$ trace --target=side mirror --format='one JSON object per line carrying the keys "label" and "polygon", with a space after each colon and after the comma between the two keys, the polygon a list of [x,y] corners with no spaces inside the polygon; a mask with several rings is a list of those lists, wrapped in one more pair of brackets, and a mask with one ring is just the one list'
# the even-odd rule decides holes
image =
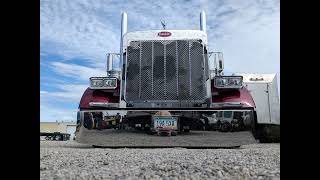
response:
{"label": "side mirror", "polygon": [[223,71],[224,67],[223,53],[222,55],[222,53],[218,53],[218,65],[217,69],[219,73]]}
{"label": "side mirror", "polygon": [[214,69],[210,69],[211,72],[216,74],[217,75],[223,72],[224,66],[224,61],[222,52],[208,52],[209,58],[213,55],[214,60],[213,64],[214,62],[213,66],[214,64]]}
{"label": "side mirror", "polygon": [[111,76],[118,77],[118,72],[113,66],[114,61],[118,58],[118,59],[120,58],[120,54],[116,53],[107,53],[107,65],[106,70],[108,74],[108,76]]}
{"label": "side mirror", "polygon": [[106,71],[109,72],[107,71],[112,71],[114,70],[113,65],[113,63],[115,59],[120,57],[120,54],[116,53],[107,53],[107,66]]}

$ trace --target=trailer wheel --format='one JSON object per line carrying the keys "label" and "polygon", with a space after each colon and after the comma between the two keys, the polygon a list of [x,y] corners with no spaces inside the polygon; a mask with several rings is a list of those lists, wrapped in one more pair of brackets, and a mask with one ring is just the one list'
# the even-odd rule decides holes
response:
{"label": "trailer wheel", "polygon": [[47,137],[46,135],[45,140],[51,140],[51,139],[48,135]]}
{"label": "trailer wheel", "polygon": [[53,138],[57,141],[60,141],[61,139],[60,135],[57,135]]}

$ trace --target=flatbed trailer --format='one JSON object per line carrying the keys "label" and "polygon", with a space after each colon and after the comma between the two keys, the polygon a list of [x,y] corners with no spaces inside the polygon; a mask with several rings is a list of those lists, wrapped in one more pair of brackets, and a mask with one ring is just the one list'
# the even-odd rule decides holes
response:
{"label": "flatbed trailer", "polygon": [[52,132],[40,132],[40,138],[41,136],[45,136],[46,141],[47,140],[60,141],[65,141],[70,140],[70,137],[71,135],[67,133],[56,132],[50,133]]}

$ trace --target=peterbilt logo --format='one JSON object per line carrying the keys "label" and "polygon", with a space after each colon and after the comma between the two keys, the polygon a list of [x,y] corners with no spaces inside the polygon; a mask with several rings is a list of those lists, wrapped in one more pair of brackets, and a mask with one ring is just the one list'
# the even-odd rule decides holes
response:
{"label": "peterbilt logo", "polygon": [[171,32],[163,31],[161,32],[160,33],[159,31],[158,36],[163,37],[167,37],[171,36]]}

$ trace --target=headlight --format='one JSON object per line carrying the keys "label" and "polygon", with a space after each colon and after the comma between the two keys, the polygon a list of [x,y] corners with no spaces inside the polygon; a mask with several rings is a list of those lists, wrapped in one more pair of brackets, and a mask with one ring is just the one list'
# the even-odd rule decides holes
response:
{"label": "headlight", "polygon": [[242,87],[242,83],[243,77],[241,76],[217,76],[216,75],[214,83],[215,82],[214,86],[217,88],[233,88],[237,89]]}
{"label": "headlight", "polygon": [[233,85],[237,86],[242,84],[241,79],[237,78],[230,78],[229,81],[229,85]]}
{"label": "headlight", "polygon": [[115,89],[117,86],[117,80],[116,78],[102,77],[91,77],[90,80],[90,88],[93,89]]}
{"label": "headlight", "polygon": [[90,86],[93,87],[103,87],[103,79],[90,79]]}
{"label": "headlight", "polygon": [[116,87],[116,80],[114,79],[105,79],[104,82],[103,81],[105,87]]}
{"label": "headlight", "polygon": [[217,87],[221,86],[225,86],[227,83],[227,79],[221,79],[223,78],[219,79],[216,79],[216,86],[219,86]]}

